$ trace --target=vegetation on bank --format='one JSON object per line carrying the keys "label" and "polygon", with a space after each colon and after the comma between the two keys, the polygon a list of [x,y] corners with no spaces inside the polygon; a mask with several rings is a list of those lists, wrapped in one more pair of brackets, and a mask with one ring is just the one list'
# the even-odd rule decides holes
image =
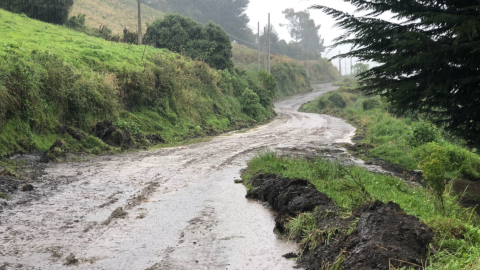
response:
{"label": "vegetation on bank", "polygon": [[347,80],[337,85],[342,86],[336,91],[327,94],[302,106],[300,110],[305,112],[326,114],[345,119],[357,128],[357,134],[355,138],[359,143],[360,148],[364,150],[359,152],[360,157],[364,159],[379,158],[401,166],[406,169],[411,170],[420,169],[431,178],[453,179],[463,178],[471,180],[480,179],[480,156],[463,148],[461,140],[438,128],[434,125],[422,119],[420,114],[409,117],[396,117],[389,113],[389,103],[377,96],[368,96],[358,90],[358,83],[353,80]]}
{"label": "vegetation on bank", "polygon": [[[271,72],[278,84],[279,90],[277,97],[281,97],[307,92],[312,90],[311,84],[325,82],[329,82],[339,80],[340,76],[338,71],[328,59],[323,58],[319,60],[309,61],[309,76],[307,76],[305,62],[292,59],[282,55],[271,55]],[[237,44],[233,44],[233,61],[237,67],[246,70],[258,70],[258,52],[245,46]],[[265,69],[267,61],[265,53],[261,53],[260,58],[260,68]]]}
{"label": "vegetation on bank", "polygon": [[[104,26],[112,29],[113,34],[122,34],[125,28],[135,32],[138,27],[138,21],[136,13],[137,5],[137,0],[105,0],[101,1],[93,0],[75,0],[71,11],[70,16],[76,16],[79,14],[86,14],[86,25],[92,28],[100,28]],[[146,31],[147,24],[164,17],[165,13],[159,10],[150,7],[145,4],[141,4],[142,14],[142,27],[143,31]]]}
{"label": "vegetation on bank", "polygon": [[[134,138],[151,135],[158,135],[157,140],[171,143],[191,138],[214,134],[268,120],[274,114],[271,100],[277,86],[269,74],[246,71],[214,70],[206,64],[163,49],[110,42],[62,27],[36,21],[25,17],[0,10],[0,31],[4,34],[0,43],[0,156],[7,156],[15,153],[38,150],[45,151],[58,139],[69,140],[72,134],[59,135],[58,128],[62,126],[72,127],[90,135],[96,123],[110,119],[116,127],[129,131]],[[245,91],[258,95],[258,104],[253,112],[250,107],[242,107],[241,98]],[[90,152],[105,146],[93,143]],[[91,145],[83,140],[79,143]]]}
{"label": "vegetation on bank", "polygon": [[[328,195],[340,208],[340,215],[348,217],[352,211],[366,203],[377,199],[385,203],[392,201],[398,204],[406,213],[417,217],[434,231],[434,240],[429,248],[430,252],[428,260],[425,264],[425,269],[447,269],[451,270],[478,269],[480,265],[480,218],[475,214],[474,209],[464,208],[458,204],[458,198],[448,187],[444,199],[444,207],[441,206],[435,195],[424,188],[407,184],[403,181],[389,176],[369,172],[362,168],[347,166],[321,158],[309,159],[282,157],[272,153],[264,153],[250,161],[246,170],[242,177],[245,181],[246,188],[252,188],[249,180],[257,173],[274,173],[289,178],[299,178],[309,180],[319,191]],[[310,246],[329,244],[322,241],[322,228],[317,228],[317,223],[326,213],[314,213],[302,214],[288,221],[285,225],[287,235],[293,239],[299,240],[300,246],[306,249]],[[352,232],[357,224],[353,223]]]}

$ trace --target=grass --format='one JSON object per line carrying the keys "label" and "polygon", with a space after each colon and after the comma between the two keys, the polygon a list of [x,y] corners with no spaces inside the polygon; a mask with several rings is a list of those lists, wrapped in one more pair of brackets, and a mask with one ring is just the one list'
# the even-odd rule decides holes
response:
{"label": "grass", "polygon": [[[246,87],[254,88],[265,92],[262,77],[255,72],[249,71],[240,73],[214,70],[202,62],[162,49],[111,42],[63,27],[32,20],[24,15],[19,15],[0,10],[0,61],[0,157],[32,151],[46,151],[57,139],[64,139],[54,132],[59,125],[73,126],[89,133],[97,122],[111,120],[120,127],[143,135],[158,134],[169,145],[200,137],[213,135],[267,121],[272,116],[273,106],[265,108],[260,115],[252,117],[244,113],[238,98]],[[86,151],[98,153],[102,147],[96,146]],[[82,149],[72,142],[71,149]]]}
{"label": "grass", "polygon": [[[71,12],[71,16],[75,16],[78,14],[86,14],[86,24],[91,27],[96,28],[102,26],[106,26],[111,29],[114,33],[123,34],[123,29],[126,28],[131,31],[136,32],[138,27],[137,10],[137,0],[106,0],[102,1],[88,0],[75,0],[74,5]],[[151,8],[144,4],[142,4],[142,21],[143,25],[142,29],[145,33],[147,24],[151,23],[156,20],[164,18],[164,13],[158,10]]]}
{"label": "grass", "polygon": [[[306,65],[304,61],[298,61],[282,55],[271,55],[271,71],[279,86],[279,91],[277,95],[277,98],[288,96],[295,94],[307,92],[313,90],[310,83],[316,83],[334,81],[339,78],[339,74],[337,70],[332,64],[331,62],[324,58],[310,61],[310,76],[307,78],[306,69]],[[233,43],[233,60],[237,67],[244,69],[257,70],[257,66],[258,58],[257,51],[242,45]],[[262,69],[266,66],[266,58],[263,52],[260,57],[260,65]]]}
{"label": "grass", "polygon": [[[398,179],[388,176],[369,172],[359,167],[347,167],[338,163],[322,159],[309,160],[298,158],[281,157],[273,153],[264,153],[250,161],[243,177],[247,187],[252,186],[247,182],[255,173],[274,173],[291,178],[300,178],[308,180],[320,191],[326,194],[338,204],[344,212],[349,212],[365,202],[364,196],[360,196],[359,192],[345,187],[348,186],[355,186],[352,176],[360,180],[371,197],[385,202],[392,201],[398,204],[406,213],[417,217],[434,230],[434,240],[430,247],[430,253],[426,269],[454,270],[467,269],[480,269],[480,220],[471,209],[462,208],[458,203],[457,197],[448,191],[445,197],[445,211],[442,210],[436,197],[423,188],[409,185]],[[306,230],[308,226],[312,226],[311,215],[306,214],[293,220],[286,226],[297,230],[289,230],[294,234],[302,230]],[[303,234],[302,242],[308,235]]]}
{"label": "grass", "polygon": [[[458,142],[449,140],[450,136],[426,121],[404,117],[397,117],[388,113],[388,104],[379,97],[369,97],[356,90],[357,85],[355,80],[348,80],[337,84],[340,88],[336,91],[325,95],[318,99],[303,105],[300,110],[305,112],[326,114],[345,119],[357,128],[357,141],[370,149],[358,153],[362,159],[380,158],[409,170],[426,169],[422,164],[426,157],[423,153],[431,153],[436,143],[448,154],[456,157],[445,160],[445,167],[449,168],[446,172],[446,178],[454,179],[460,177],[465,177],[459,169],[464,165],[473,168],[478,171],[473,173],[477,175],[480,170],[480,159],[477,154],[466,151]],[[329,100],[332,95],[340,95],[346,103],[346,108],[339,108]],[[448,164],[457,164],[455,169]]]}

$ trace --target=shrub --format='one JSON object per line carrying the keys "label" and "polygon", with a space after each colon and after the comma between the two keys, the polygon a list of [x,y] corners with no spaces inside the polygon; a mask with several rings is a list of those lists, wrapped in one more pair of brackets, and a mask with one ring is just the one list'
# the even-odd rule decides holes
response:
{"label": "shrub", "polygon": [[85,19],[86,15],[84,14],[78,14],[77,16],[73,16],[69,18],[68,19],[65,23],[65,27],[66,26],[73,29],[79,30],[83,30],[85,27]]}
{"label": "shrub", "polygon": [[447,156],[447,152],[444,147],[435,143],[430,143],[428,146],[428,152],[424,152],[421,156],[421,160],[419,163],[419,168],[422,170],[424,178],[428,186],[434,191],[435,195],[439,198],[441,202],[443,208],[443,193],[445,189],[445,181],[449,160]]}
{"label": "shrub", "polygon": [[382,102],[380,97],[376,96],[377,97],[370,98],[364,101],[363,101],[362,105],[364,110],[371,110],[377,108],[381,106]]}
{"label": "shrub", "polygon": [[332,102],[335,107],[340,108],[345,108],[347,105],[345,101],[342,96],[336,93],[334,93],[327,99]]}
{"label": "shrub", "polygon": [[167,16],[162,20],[158,20],[149,25],[144,39],[146,43],[158,48],[165,48],[175,52],[184,54],[194,59],[198,59],[207,63],[212,67],[219,69],[233,69],[232,53],[232,47],[230,38],[219,26],[212,23],[211,22],[204,26],[191,19],[176,14],[172,14]]}
{"label": "shrub", "polygon": [[246,88],[240,98],[240,103],[242,106],[242,110],[248,115],[249,115],[253,117],[257,117],[259,114],[261,110],[260,100],[259,96],[250,89]]}
{"label": "shrub", "polygon": [[[440,174],[444,170],[446,177],[453,178],[461,177],[474,180],[478,179],[480,176],[480,157],[459,146],[445,142],[435,143],[437,142],[431,142],[416,148],[413,152],[413,155],[419,163],[419,169],[427,170],[422,173],[428,175]],[[438,168],[438,172],[432,171],[432,170],[436,169],[432,161],[437,158],[437,163],[441,162]]]}
{"label": "shrub", "polygon": [[407,141],[414,147],[416,147],[428,143],[438,141],[441,137],[440,133],[437,129],[436,126],[428,122],[422,120],[417,123],[414,123],[410,128],[409,133],[407,136]]}
{"label": "shrub", "polygon": [[318,102],[318,107],[320,110],[324,110],[327,106],[327,102],[325,100],[321,99],[319,99]]}

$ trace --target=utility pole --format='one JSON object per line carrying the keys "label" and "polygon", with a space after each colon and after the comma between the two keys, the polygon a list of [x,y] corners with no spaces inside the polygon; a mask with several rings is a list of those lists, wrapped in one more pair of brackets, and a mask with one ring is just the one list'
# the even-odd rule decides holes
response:
{"label": "utility pole", "polygon": [[309,56],[308,52],[309,54],[308,47],[308,36],[306,39],[306,66],[307,78],[309,78]]}
{"label": "utility pole", "polygon": [[[340,76],[342,76],[342,67],[341,58],[339,57],[339,68]],[[341,54],[341,51],[339,51],[339,56]]]}
{"label": "utility pole", "polygon": [[270,19],[270,12],[268,15],[268,73],[271,74],[270,63],[271,47],[270,48],[271,43],[270,34],[271,30]]}
{"label": "utility pole", "polygon": [[141,2],[142,1],[138,0],[138,45],[142,45],[142,35],[141,18]]}
{"label": "utility pole", "polygon": [[350,58],[350,74],[353,75],[353,58]]}
{"label": "utility pole", "polygon": [[258,21],[258,30],[257,34],[258,50],[258,71],[260,71],[260,31],[259,33],[260,29],[260,24]]}
{"label": "utility pole", "polygon": [[348,69],[347,62],[347,58],[345,58],[345,75],[348,75],[348,70],[347,67]]}
{"label": "utility pole", "polygon": [[264,48],[263,46],[264,50],[264,66],[265,70],[268,70],[267,63],[267,49],[266,36],[267,36],[266,32],[266,28],[264,26]]}

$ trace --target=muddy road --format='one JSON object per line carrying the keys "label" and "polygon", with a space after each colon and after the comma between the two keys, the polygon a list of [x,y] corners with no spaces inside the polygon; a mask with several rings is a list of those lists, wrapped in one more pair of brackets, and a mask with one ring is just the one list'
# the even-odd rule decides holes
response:
{"label": "muddy road", "polygon": [[140,152],[133,152],[115,156],[95,157],[90,162],[48,165],[42,180],[33,192],[15,195],[9,206],[0,213],[0,269],[153,269],[293,269],[294,262],[281,257],[286,253],[296,251],[296,245],[278,239],[272,230],[274,224],[272,213],[260,203],[245,199],[246,189],[241,185],[236,185],[233,180],[239,177],[239,172],[255,154],[266,149],[288,152],[308,152],[318,148],[331,148],[333,143],[348,142],[354,133],[354,128],[342,120],[322,115],[300,113],[296,110],[303,104],[335,88],[330,84],[322,84],[319,91],[289,98],[275,103],[279,117],[271,123],[249,131],[233,133],[218,137],[208,142],[181,147]]}

